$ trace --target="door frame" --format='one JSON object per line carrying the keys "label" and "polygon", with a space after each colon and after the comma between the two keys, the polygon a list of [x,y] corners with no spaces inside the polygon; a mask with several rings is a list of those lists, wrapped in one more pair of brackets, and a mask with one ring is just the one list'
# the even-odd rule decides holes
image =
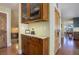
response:
{"label": "door frame", "polygon": [[5,13],[7,16],[7,25],[6,23],[7,27],[7,47],[10,47],[11,45],[11,9],[3,7],[0,6],[0,11],[1,13]]}

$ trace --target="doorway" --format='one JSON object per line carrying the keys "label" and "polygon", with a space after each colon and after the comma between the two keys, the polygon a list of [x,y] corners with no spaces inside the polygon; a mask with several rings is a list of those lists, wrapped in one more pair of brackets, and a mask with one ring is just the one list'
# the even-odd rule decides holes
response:
{"label": "doorway", "polygon": [[8,47],[7,46],[7,15],[5,13],[1,13],[0,11],[0,48]]}

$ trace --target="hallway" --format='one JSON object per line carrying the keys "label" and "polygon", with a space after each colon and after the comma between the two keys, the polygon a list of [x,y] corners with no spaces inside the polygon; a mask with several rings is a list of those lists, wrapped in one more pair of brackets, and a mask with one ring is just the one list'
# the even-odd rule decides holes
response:
{"label": "hallway", "polygon": [[79,55],[79,41],[76,41],[72,39],[74,38],[64,37],[64,41],[62,38],[62,45],[60,49],[58,51],[56,55]]}

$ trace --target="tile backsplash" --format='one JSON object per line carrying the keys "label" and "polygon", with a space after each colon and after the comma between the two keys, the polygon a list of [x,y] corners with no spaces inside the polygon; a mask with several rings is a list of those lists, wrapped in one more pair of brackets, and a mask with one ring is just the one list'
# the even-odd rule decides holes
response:
{"label": "tile backsplash", "polygon": [[21,30],[22,33],[25,33],[25,29],[29,28],[31,32],[32,28],[34,28],[35,34],[41,36],[49,36],[49,22],[47,21],[45,22],[35,22],[28,24],[22,24],[21,27],[22,27]]}
{"label": "tile backsplash", "polygon": [[31,23],[30,22],[29,27],[31,31],[33,27],[34,28],[36,36],[37,35],[44,36],[48,36],[49,34],[49,22],[33,22],[35,23]]}
{"label": "tile backsplash", "polygon": [[29,28],[28,24],[23,24],[22,22],[21,27],[21,33],[24,34],[25,34],[25,30]]}

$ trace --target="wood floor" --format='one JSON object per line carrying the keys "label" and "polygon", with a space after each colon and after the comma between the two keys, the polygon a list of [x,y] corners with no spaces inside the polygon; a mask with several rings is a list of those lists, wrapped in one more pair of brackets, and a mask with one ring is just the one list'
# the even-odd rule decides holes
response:
{"label": "wood floor", "polygon": [[79,41],[75,41],[73,38],[68,38],[70,37],[65,36],[63,40],[62,38],[62,46],[61,47],[56,54],[57,55],[79,55]]}
{"label": "wood floor", "polygon": [[7,48],[0,48],[0,55],[18,55],[18,49],[17,44],[12,44],[12,46]]}

